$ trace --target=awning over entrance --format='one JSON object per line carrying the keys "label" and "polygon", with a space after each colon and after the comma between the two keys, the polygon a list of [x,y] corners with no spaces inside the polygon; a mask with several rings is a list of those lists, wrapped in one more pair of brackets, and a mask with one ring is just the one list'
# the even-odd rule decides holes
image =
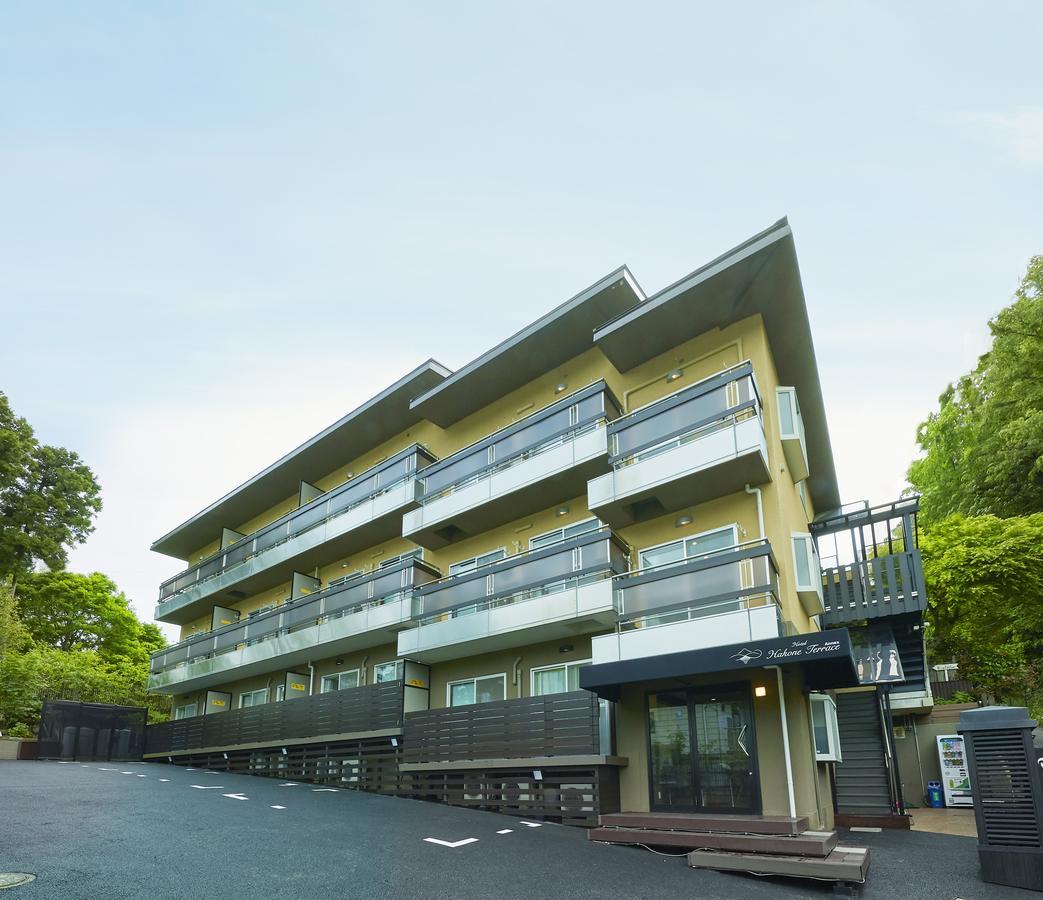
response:
{"label": "awning over entrance", "polygon": [[773,665],[800,665],[810,688],[817,689],[851,687],[859,685],[848,629],[838,628],[823,632],[776,638],[588,666],[580,670],[580,686],[607,700],[619,700],[623,684],[672,678],[683,684],[686,677],[708,673],[755,669]]}

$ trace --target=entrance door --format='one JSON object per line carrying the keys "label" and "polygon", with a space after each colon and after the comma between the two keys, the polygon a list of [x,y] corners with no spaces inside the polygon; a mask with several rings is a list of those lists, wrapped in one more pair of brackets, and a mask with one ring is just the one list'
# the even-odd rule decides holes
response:
{"label": "entrance door", "polygon": [[760,813],[760,802],[753,717],[748,685],[651,693],[648,698],[651,805],[652,810],[730,813]]}

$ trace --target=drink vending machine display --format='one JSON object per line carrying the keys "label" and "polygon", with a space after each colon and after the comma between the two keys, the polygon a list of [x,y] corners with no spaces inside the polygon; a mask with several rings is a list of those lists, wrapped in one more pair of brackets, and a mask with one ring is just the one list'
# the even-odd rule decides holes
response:
{"label": "drink vending machine display", "polygon": [[946,807],[973,806],[970,778],[963,736],[957,735],[938,735],[937,743],[942,785],[945,797]]}

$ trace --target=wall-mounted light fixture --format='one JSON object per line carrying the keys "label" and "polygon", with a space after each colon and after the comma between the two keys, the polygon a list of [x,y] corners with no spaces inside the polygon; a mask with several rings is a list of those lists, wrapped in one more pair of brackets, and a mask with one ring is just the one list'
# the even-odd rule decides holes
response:
{"label": "wall-mounted light fixture", "polygon": [[564,505],[559,507],[556,511],[555,515],[560,518],[568,514],[569,512],[569,507]]}
{"label": "wall-mounted light fixture", "polygon": [[559,653],[566,653],[571,652],[575,649],[573,644],[563,644],[559,646]]}
{"label": "wall-mounted light fixture", "polygon": [[567,383],[563,381],[555,385],[554,390],[555,394],[559,394],[563,392],[567,389]]}
{"label": "wall-mounted light fixture", "polygon": [[760,698],[767,696],[767,690],[766,686],[760,685],[754,687],[754,692],[755,696]]}
{"label": "wall-mounted light fixture", "polygon": [[675,527],[679,528],[687,526],[692,524],[693,520],[692,516],[686,514],[678,517],[675,521]]}
{"label": "wall-mounted light fixture", "polygon": [[335,660],[335,664],[339,666],[343,664],[344,661],[343,658],[338,658]]}
{"label": "wall-mounted light fixture", "polygon": [[681,378],[684,374],[682,369],[678,368],[671,371],[666,375],[666,382],[669,383],[673,382]]}

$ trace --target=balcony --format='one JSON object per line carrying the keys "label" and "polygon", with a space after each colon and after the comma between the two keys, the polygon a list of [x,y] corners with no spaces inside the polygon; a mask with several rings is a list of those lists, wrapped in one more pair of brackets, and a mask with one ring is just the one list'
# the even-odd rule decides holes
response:
{"label": "balcony", "polygon": [[414,445],[220,551],[219,553],[162,584],[155,618],[181,625],[207,612],[218,600],[225,599],[234,587],[236,600],[289,580],[293,571],[311,569],[399,535],[402,512],[416,505],[420,491],[416,473],[434,460],[420,445]]}
{"label": "balcony", "polygon": [[424,469],[421,505],[403,516],[402,535],[431,550],[545,508],[565,498],[582,493],[590,477],[608,469],[606,422],[620,415],[618,405],[603,381],[592,384]]}
{"label": "balcony", "polygon": [[547,547],[519,554],[481,568],[426,584],[417,591],[414,614],[416,626],[398,634],[398,654],[429,664],[477,651],[490,652],[542,641],[568,637],[612,626],[617,618],[611,577],[628,569],[626,546],[605,528]]}
{"label": "balcony", "polygon": [[920,612],[926,609],[926,597],[921,557],[918,550],[880,556],[854,563],[822,569],[824,611],[821,619],[822,627],[847,625],[859,621]]}
{"label": "balcony", "polygon": [[760,400],[748,361],[628,414],[608,424],[611,472],[591,480],[588,485],[588,506],[595,515],[616,529],[682,509],[771,480]]}
{"label": "balcony", "polygon": [[692,557],[680,562],[636,570],[614,578],[620,619],[615,633],[592,638],[592,658],[595,665],[783,636],[784,624],[779,613],[777,567],[769,542],[760,540]]}
{"label": "balcony", "polygon": [[161,693],[181,693],[281,668],[289,668],[313,660],[395,640],[396,633],[410,621],[414,588],[438,578],[438,571],[414,558],[350,578],[346,581],[242,622],[192,637],[152,655],[148,690]]}
{"label": "balcony", "polygon": [[401,733],[405,689],[403,681],[391,681],[343,690],[147,726],[145,738],[145,758],[206,749],[275,746],[325,737],[343,738],[353,735]]}

